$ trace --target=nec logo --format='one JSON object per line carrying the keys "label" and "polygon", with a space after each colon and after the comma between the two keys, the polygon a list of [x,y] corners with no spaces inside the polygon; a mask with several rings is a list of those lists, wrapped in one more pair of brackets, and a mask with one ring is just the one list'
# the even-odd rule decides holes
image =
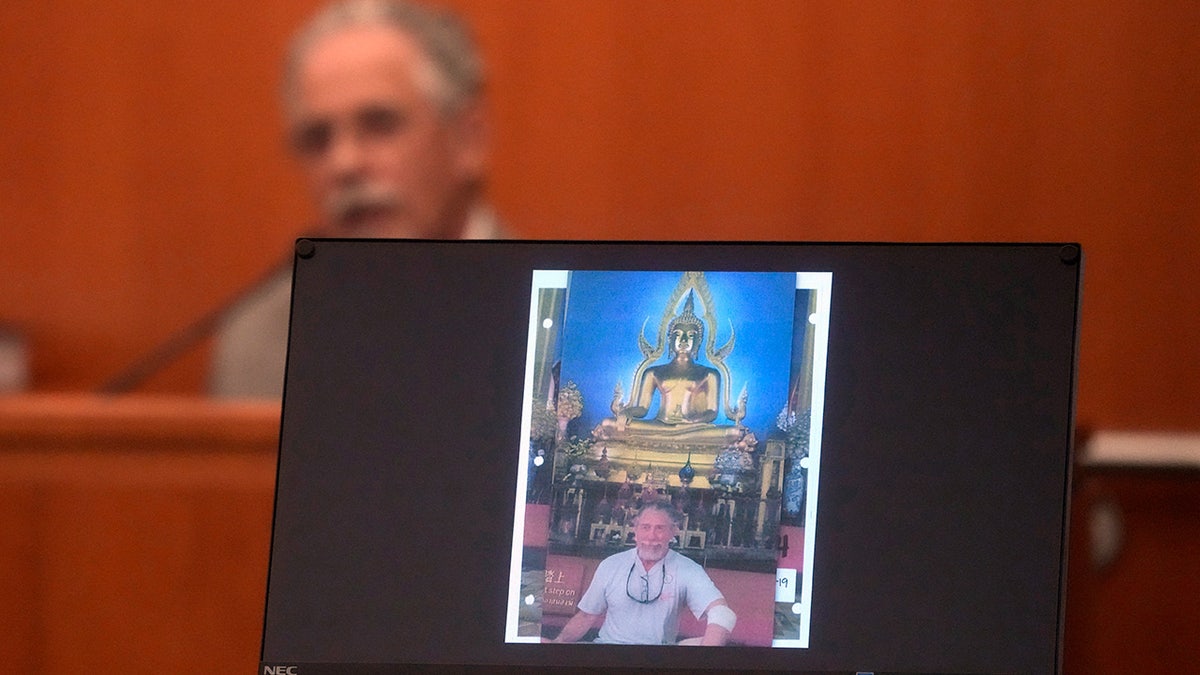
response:
{"label": "nec logo", "polygon": [[288,666],[263,666],[263,675],[298,675],[297,666],[292,665]]}

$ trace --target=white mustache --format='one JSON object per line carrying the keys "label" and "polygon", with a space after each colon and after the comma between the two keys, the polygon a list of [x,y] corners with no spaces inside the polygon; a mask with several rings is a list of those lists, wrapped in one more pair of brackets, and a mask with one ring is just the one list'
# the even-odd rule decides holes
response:
{"label": "white mustache", "polygon": [[325,211],[332,216],[335,221],[340,222],[348,219],[359,213],[370,210],[381,210],[394,209],[399,206],[400,201],[393,191],[380,185],[352,185],[334,193],[326,200]]}

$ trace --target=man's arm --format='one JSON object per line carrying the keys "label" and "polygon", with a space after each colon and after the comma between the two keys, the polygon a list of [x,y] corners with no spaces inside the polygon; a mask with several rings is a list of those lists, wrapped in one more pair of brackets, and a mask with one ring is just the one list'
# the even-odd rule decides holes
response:
{"label": "man's arm", "polygon": [[577,613],[570,619],[556,638],[551,642],[560,643],[564,643],[575,642],[581,639],[589,630],[595,626],[601,616],[600,614],[591,614],[581,611],[577,611]]}
{"label": "man's arm", "polygon": [[700,643],[703,646],[721,646],[725,645],[736,622],[736,616],[723,597],[709,604],[704,614],[707,620],[707,625]]}

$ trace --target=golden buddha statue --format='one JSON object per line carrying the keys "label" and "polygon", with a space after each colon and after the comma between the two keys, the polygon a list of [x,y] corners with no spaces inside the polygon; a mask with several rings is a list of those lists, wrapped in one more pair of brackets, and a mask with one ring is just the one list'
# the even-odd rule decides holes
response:
{"label": "golden buddha statue", "polygon": [[[714,349],[712,300],[702,272],[689,272],[684,274],[664,313],[656,346],[644,338],[644,327],[639,333],[639,345],[645,358],[635,371],[630,401],[626,402],[618,381],[611,407],[614,417],[606,418],[591,431],[594,438],[605,442],[614,460],[645,459],[648,452],[656,465],[683,467],[689,452],[696,455],[692,461],[701,469],[708,467],[719,452],[742,438],[747,430],[740,424],[745,415],[746,393],[744,387],[735,407],[728,404],[729,371],[724,361],[733,348],[733,336],[722,348]],[[727,418],[734,424],[716,424],[723,402]],[[704,316],[698,316],[695,310],[697,293],[703,302]],[[702,349],[712,367],[699,363]],[[687,294],[682,311],[675,313],[683,294]],[[655,365],[665,351],[669,361]],[[652,417],[648,417],[657,398],[657,411]]]}
{"label": "golden buddha statue", "polygon": [[694,313],[693,299],[690,294],[683,314],[674,319],[668,329],[671,361],[667,364],[651,367],[644,372],[633,399],[624,412],[631,418],[643,418],[647,415],[654,391],[660,394],[659,410],[656,419],[659,424],[672,426],[693,423],[709,423],[716,419],[718,411],[716,400],[720,390],[720,373],[715,369],[696,363],[703,333],[703,325]]}

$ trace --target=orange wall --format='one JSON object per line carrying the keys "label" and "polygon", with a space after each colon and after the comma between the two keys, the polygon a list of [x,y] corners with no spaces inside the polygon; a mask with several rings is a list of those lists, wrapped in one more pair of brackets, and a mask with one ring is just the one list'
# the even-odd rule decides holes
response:
{"label": "orange wall", "polygon": [[[456,0],[478,33],[491,68],[495,140],[493,200],[512,230],[529,237],[840,240],[1078,240],[1087,252],[1079,421],[1090,426],[1200,428],[1200,263],[1200,133],[1195,114],[1200,104],[1200,4],[1180,0],[1141,5],[1117,0],[1090,2],[669,2],[560,0]],[[301,184],[283,152],[274,99],[279,57],[290,31],[317,3],[276,0],[246,3],[35,2],[0,2],[0,318],[25,330],[32,342],[34,387],[41,390],[90,389],[252,279],[278,257],[311,216]],[[197,390],[206,354],[200,349],[148,386],[158,390]]]}

